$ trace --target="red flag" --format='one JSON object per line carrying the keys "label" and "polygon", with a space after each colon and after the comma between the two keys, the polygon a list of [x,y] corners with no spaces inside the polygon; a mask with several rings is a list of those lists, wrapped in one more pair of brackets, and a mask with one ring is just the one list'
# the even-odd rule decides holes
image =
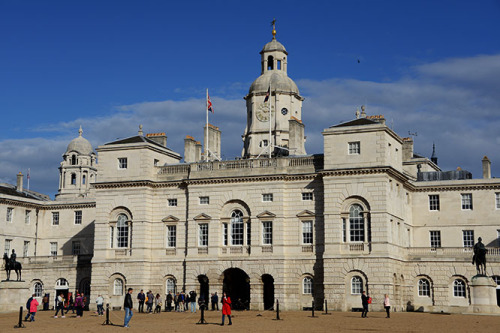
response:
{"label": "red flag", "polygon": [[214,111],[211,100],[210,99],[208,92],[208,89],[207,92],[207,110],[213,113],[214,113]]}

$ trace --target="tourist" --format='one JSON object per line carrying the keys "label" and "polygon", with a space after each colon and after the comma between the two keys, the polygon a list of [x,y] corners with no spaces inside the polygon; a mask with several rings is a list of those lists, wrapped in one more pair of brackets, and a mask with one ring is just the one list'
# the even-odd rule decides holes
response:
{"label": "tourist", "polygon": [[180,295],[178,291],[174,297],[174,301],[175,311],[177,312],[181,311],[179,309]]}
{"label": "tourist", "polygon": [[76,296],[74,305],[76,309],[77,318],[82,317],[83,315],[83,310],[85,305],[84,302],[83,297],[81,294],[77,294]]}
{"label": "tourist", "polygon": [[173,311],[172,310],[171,306],[173,299],[171,292],[169,291],[166,297],[167,307],[167,311],[169,312]]}
{"label": "tourist", "polygon": [[64,313],[64,297],[63,293],[60,293],[60,295],[56,297],[56,301],[55,299],[56,305],[56,312],[54,316],[54,318],[58,318],[58,314],[60,310],[61,312],[61,317],[64,318],[65,318]]}
{"label": "tourist", "polygon": [[362,313],[362,318],[367,318],[368,308],[369,301],[370,297],[368,295],[367,296],[365,291],[363,291],[361,297],[363,310]]}
{"label": "tourist", "polygon": [[139,313],[143,313],[144,311],[144,305],[146,297],[142,289],[141,289],[137,296],[138,303],[139,303],[138,307],[138,311]]}
{"label": "tourist", "polygon": [[31,302],[30,301],[30,306],[29,311],[31,315],[30,321],[33,322],[35,321],[35,317],[37,310],[38,305],[39,305],[38,301],[34,297],[35,295],[33,294],[33,298]]}
{"label": "tourist", "polygon": [[161,309],[162,301],[160,294],[158,293],[155,298],[155,308],[154,313],[161,313]]}
{"label": "tourist", "polygon": [[153,310],[154,296],[151,290],[149,290],[147,294],[146,303],[147,306],[147,310],[146,310],[148,314],[151,314]]}
{"label": "tourist", "polygon": [[73,296],[71,293],[69,300],[67,309],[66,314],[68,313],[71,308],[73,314],[75,313],[74,302]]}
{"label": "tourist", "polygon": [[30,315],[30,307],[31,303],[35,296],[35,294],[31,294],[33,295],[27,300],[26,307],[27,313],[25,317],[24,321],[27,321],[29,319]]}
{"label": "tourist", "polygon": [[218,311],[219,311],[218,300],[218,296],[216,291],[214,294],[213,293],[211,298],[212,306],[212,310],[213,312],[216,308],[217,310]]}
{"label": "tourist", "polygon": [[196,313],[196,303],[197,293],[195,291],[191,291],[190,294],[189,298],[191,309],[191,313]]}
{"label": "tourist", "polygon": [[390,302],[388,294],[385,294],[384,301],[384,307],[386,311],[387,315],[386,318],[390,318]]}
{"label": "tourist", "polygon": [[97,299],[96,297],[97,308],[97,312],[99,316],[102,316],[104,311],[103,308],[103,304],[104,300],[102,296],[100,295],[98,295]]}
{"label": "tourist", "polygon": [[127,294],[125,295],[124,304],[125,315],[124,320],[124,327],[128,328],[129,327],[129,323],[133,315],[133,306],[132,297],[131,295],[133,291],[133,288],[129,288]]}
{"label": "tourist", "polygon": [[225,325],[224,324],[226,314],[228,316],[229,324],[227,325],[232,325],[231,316],[231,300],[229,296],[228,297],[224,291],[223,295],[222,300],[223,307],[222,305],[222,321],[221,326]]}

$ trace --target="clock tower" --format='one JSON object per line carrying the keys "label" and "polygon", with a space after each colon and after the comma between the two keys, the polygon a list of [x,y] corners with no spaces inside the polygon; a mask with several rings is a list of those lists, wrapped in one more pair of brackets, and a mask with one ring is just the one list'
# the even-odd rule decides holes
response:
{"label": "clock tower", "polygon": [[[260,156],[269,156],[268,145],[272,146],[273,157],[278,150],[282,153],[293,155],[305,155],[304,142],[305,144],[304,127],[301,120],[302,102],[304,98],[300,96],[297,86],[293,80],[287,76],[288,53],[283,45],[276,40],[276,32],[273,21],[273,39],[265,45],[261,52],[261,74],[252,84],[247,95],[245,96],[247,112],[247,125],[243,135],[244,147],[242,153],[242,158],[254,158]],[[279,150],[273,147],[284,148]],[[269,96],[266,100],[269,91]]]}

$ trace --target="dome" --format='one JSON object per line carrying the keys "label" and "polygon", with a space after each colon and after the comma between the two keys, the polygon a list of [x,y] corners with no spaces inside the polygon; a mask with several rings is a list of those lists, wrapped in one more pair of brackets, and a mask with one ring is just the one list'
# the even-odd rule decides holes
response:
{"label": "dome", "polygon": [[67,149],[65,154],[67,154],[71,152],[76,152],[81,155],[90,155],[94,153],[92,146],[88,140],[82,137],[82,130],[80,126],[79,135],[79,136],[74,139],[68,144]]}
{"label": "dome", "polygon": [[281,51],[287,54],[287,52],[284,46],[274,38],[272,40],[265,45],[261,52],[261,53],[266,52],[277,51]]}
{"label": "dome", "polygon": [[299,94],[299,90],[295,82],[284,73],[282,72],[267,72],[259,77],[250,85],[249,94],[260,92],[266,92],[269,87],[270,82],[273,90],[288,92]]}

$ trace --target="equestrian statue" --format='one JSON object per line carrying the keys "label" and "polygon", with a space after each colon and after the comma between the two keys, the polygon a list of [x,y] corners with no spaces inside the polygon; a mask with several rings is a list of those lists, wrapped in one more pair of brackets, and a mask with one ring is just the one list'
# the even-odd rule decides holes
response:
{"label": "equestrian statue", "polygon": [[7,253],[4,253],[4,257],[3,255],[5,270],[7,275],[7,279],[5,280],[9,281],[10,280],[10,276],[11,270],[15,270],[17,277],[16,281],[21,281],[21,278],[22,266],[20,262],[16,261],[16,254],[14,248],[12,251],[11,257],[9,258]]}
{"label": "equestrian statue", "polygon": [[474,253],[472,261],[472,264],[476,264],[477,274],[478,275],[486,276],[486,254],[488,251],[482,242],[482,238],[480,237],[479,236],[478,241],[474,246],[473,249]]}

